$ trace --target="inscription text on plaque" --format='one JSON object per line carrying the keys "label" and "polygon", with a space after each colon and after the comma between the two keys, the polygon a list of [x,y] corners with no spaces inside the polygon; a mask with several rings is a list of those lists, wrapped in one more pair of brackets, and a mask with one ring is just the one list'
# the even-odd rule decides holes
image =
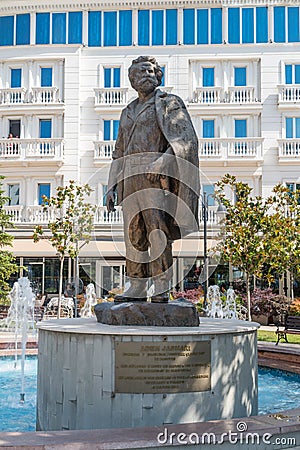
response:
{"label": "inscription text on plaque", "polygon": [[211,341],[186,342],[177,341],[175,342],[116,342],[115,347],[115,393],[162,393],[195,392],[207,391],[211,389]]}

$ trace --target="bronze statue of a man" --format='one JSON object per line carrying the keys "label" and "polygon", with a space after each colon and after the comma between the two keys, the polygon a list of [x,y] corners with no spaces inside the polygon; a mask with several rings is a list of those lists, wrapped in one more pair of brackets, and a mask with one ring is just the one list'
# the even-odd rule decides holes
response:
{"label": "bronze statue of a man", "polygon": [[151,302],[167,302],[173,273],[172,242],[198,229],[199,164],[198,155],[198,140],[189,115],[183,102],[178,96],[165,93],[156,88],[161,84],[163,73],[155,58],[147,56],[141,56],[132,62],[129,71],[129,81],[138,94],[138,98],[133,101],[122,111],[118,134],[109,175],[107,198],[107,211],[114,211],[116,195],[118,204],[122,206],[124,222],[124,231],[126,251],[126,272],[131,285],[122,295],[115,296],[115,301],[146,301],[148,280],[154,285]]}

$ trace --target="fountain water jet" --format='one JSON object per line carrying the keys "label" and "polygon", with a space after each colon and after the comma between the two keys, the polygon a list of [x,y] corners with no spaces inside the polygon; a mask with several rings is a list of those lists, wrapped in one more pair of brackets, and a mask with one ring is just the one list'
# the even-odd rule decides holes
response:
{"label": "fountain water jet", "polygon": [[25,377],[24,375],[25,365],[26,345],[28,337],[28,329],[34,329],[34,309],[35,297],[32,291],[28,277],[21,277],[15,282],[9,295],[11,302],[7,317],[5,320],[5,327],[10,330],[14,330],[15,344],[15,368],[17,363],[17,353],[19,336],[20,336],[22,345],[21,356],[21,385],[20,402],[25,402]]}
{"label": "fountain water jet", "polygon": [[97,303],[97,299],[95,289],[95,287],[93,283],[91,283],[87,285],[86,290],[86,299],[85,303],[83,307],[80,311],[80,316],[86,318],[94,317],[94,313],[92,311],[92,306],[95,306]]}

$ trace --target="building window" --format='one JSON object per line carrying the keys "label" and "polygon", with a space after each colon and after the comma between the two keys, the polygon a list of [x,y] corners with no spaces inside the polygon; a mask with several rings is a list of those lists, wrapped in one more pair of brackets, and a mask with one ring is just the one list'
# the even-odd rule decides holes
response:
{"label": "building window", "polygon": [[228,11],[228,39],[229,43],[235,44],[240,43],[240,8],[229,8]]}
{"label": "building window", "polygon": [[9,199],[8,202],[9,206],[16,206],[20,204],[20,185],[18,184],[9,184],[8,187],[8,195]]}
{"label": "building window", "polygon": [[286,64],[285,67],[285,84],[300,84],[300,64]]}
{"label": "building window", "polygon": [[101,12],[97,11],[90,11],[88,14],[88,45],[91,46],[101,46],[101,37],[102,21]]}
{"label": "building window", "polygon": [[39,129],[40,133],[40,138],[42,138],[47,139],[53,137],[51,136],[52,132],[52,120],[50,119],[40,119],[40,125]]}
{"label": "building window", "polygon": [[22,69],[20,68],[16,69],[11,69],[10,72],[11,77],[10,82],[11,89],[12,88],[19,88],[21,87],[22,77]]}
{"label": "building window", "polygon": [[121,70],[120,67],[104,67],[104,88],[120,87],[120,74]]}
{"label": "building window", "polygon": [[16,16],[16,45],[26,45],[30,44],[30,14],[22,14]]}
{"label": "building window", "polygon": [[208,9],[199,9],[201,10],[197,10],[197,44],[208,44]]}
{"label": "building window", "polygon": [[166,45],[176,45],[178,40],[177,33],[177,10],[175,9],[167,9],[165,15],[166,13],[166,42],[165,40]]}
{"label": "building window", "polygon": [[286,38],[285,25],[285,7],[283,6],[276,6],[278,7],[274,7],[274,41],[277,42],[285,42]]}
{"label": "building window", "polygon": [[299,42],[299,7],[288,7],[288,42]]}
{"label": "building window", "polygon": [[0,17],[0,45],[3,46],[10,46],[14,44],[14,16],[3,16],[5,17]]}
{"label": "building window", "polygon": [[50,13],[37,13],[36,16],[36,44],[49,44],[50,42]]}
{"label": "building window", "polygon": [[119,120],[104,120],[104,130],[103,134],[104,138],[105,141],[116,140],[117,138],[119,126]]}
{"label": "building window", "polygon": [[202,132],[203,138],[214,138],[215,136],[215,121],[213,120],[202,120]]}
{"label": "building window", "polygon": [[152,45],[163,45],[164,25],[164,11],[162,10],[154,10],[156,11],[152,11]]}
{"label": "building window", "polygon": [[105,206],[106,204],[107,188],[109,186],[105,185],[102,185],[102,205]]}
{"label": "building window", "polygon": [[234,70],[234,86],[246,86],[247,84],[247,68],[245,67],[235,67]]}
{"label": "building window", "polygon": [[43,200],[43,196],[45,196],[48,198],[50,198],[51,187],[50,183],[39,183],[38,186],[38,204],[41,205],[44,203]]}
{"label": "building window", "polygon": [[128,10],[121,10],[123,11],[119,11],[119,46],[128,46],[132,45],[132,11]]}
{"label": "building window", "polygon": [[[289,190],[291,194],[298,192],[296,193],[300,194],[300,183],[291,182],[287,182],[286,185],[286,186]],[[298,203],[300,206],[300,197],[298,197]]]}
{"label": "building window", "polygon": [[235,122],[235,138],[243,138],[247,137],[247,120],[245,119],[236,119]]}
{"label": "building window", "polygon": [[66,13],[53,13],[52,16],[52,43],[55,44],[65,44],[66,42]]}
{"label": "building window", "polygon": [[163,76],[161,81],[161,85],[159,86],[163,86],[161,87],[165,86],[165,76],[166,72],[165,70],[165,66],[161,65],[160,68],[161,66],[161,70],[163,74]]}
{"label": "building window", "polygon": [[21,125],[21,120],[19,119],[15,119],[13,120],[9,120],[9,135],[11,135],[16,138],[20,137]]}
{"label": "building window", "polygon": [[242,8],[242,43],[253,43],[254,41],[254,9],[252,8]]}
{"label": "building window", "polygon": [[117,44],[117,12],[106,11],[105,13],[104,11],[104,46],[116,46]]}
{"label": "building window", "polygon": [[218,44],[222,43],[222,9],[220,8],[213,8],[210,10],[211,14],[211,44]]}
{"label": "building window", "polygon": [[203,87],[211,87],[215,86],[215,69],[212,67],[206,67],[202,68],[202,81]]}
{"label": "building window", "polygon": [[268,41],[268,8],[266,7],[257,7],[256,10],[256,43],[267,43]]}
{"label": "building window", "polygon": [[41,70],[41,87],[51,87],[52,85],[52,79],[53,73],[52,68],[44,67],[42,67]]}
{"label": "building window", "polygon": [[78,44],[82,43],[82,12],[69,12],[68,15],[68,43],[71,44]]}
{"label": "building window", "polygon": [[150,41],[150,25],[149,27],[150,21],[150,11],[148,10],[142,10],[138,11],[138,45],[149,45]]}
{"label": "building window", "polygon": [[184,9],[183,12],[183,43],[186,44],[195,44],[195,10],[193,9]]}
{"label": "building window", "polygon": [[286,137],[287,139],[300,138],[300,117],[286,117]]}

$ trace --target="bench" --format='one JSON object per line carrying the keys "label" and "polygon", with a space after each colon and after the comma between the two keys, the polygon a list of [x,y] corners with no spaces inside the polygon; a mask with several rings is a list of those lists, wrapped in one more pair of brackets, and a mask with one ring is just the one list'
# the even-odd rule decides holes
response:
{"label": "bench", "polygon": [[285,339],[285,342],[288,343],[287,336],[287,334],[300,334],[300,316],[287,316],[286,319],[285,324],[285,328],[282,330],[280,330],[280,325],[278,325],[276,332],[277,336],[277,340],[276,344],[277,346],[280,340],[281,339]]}

